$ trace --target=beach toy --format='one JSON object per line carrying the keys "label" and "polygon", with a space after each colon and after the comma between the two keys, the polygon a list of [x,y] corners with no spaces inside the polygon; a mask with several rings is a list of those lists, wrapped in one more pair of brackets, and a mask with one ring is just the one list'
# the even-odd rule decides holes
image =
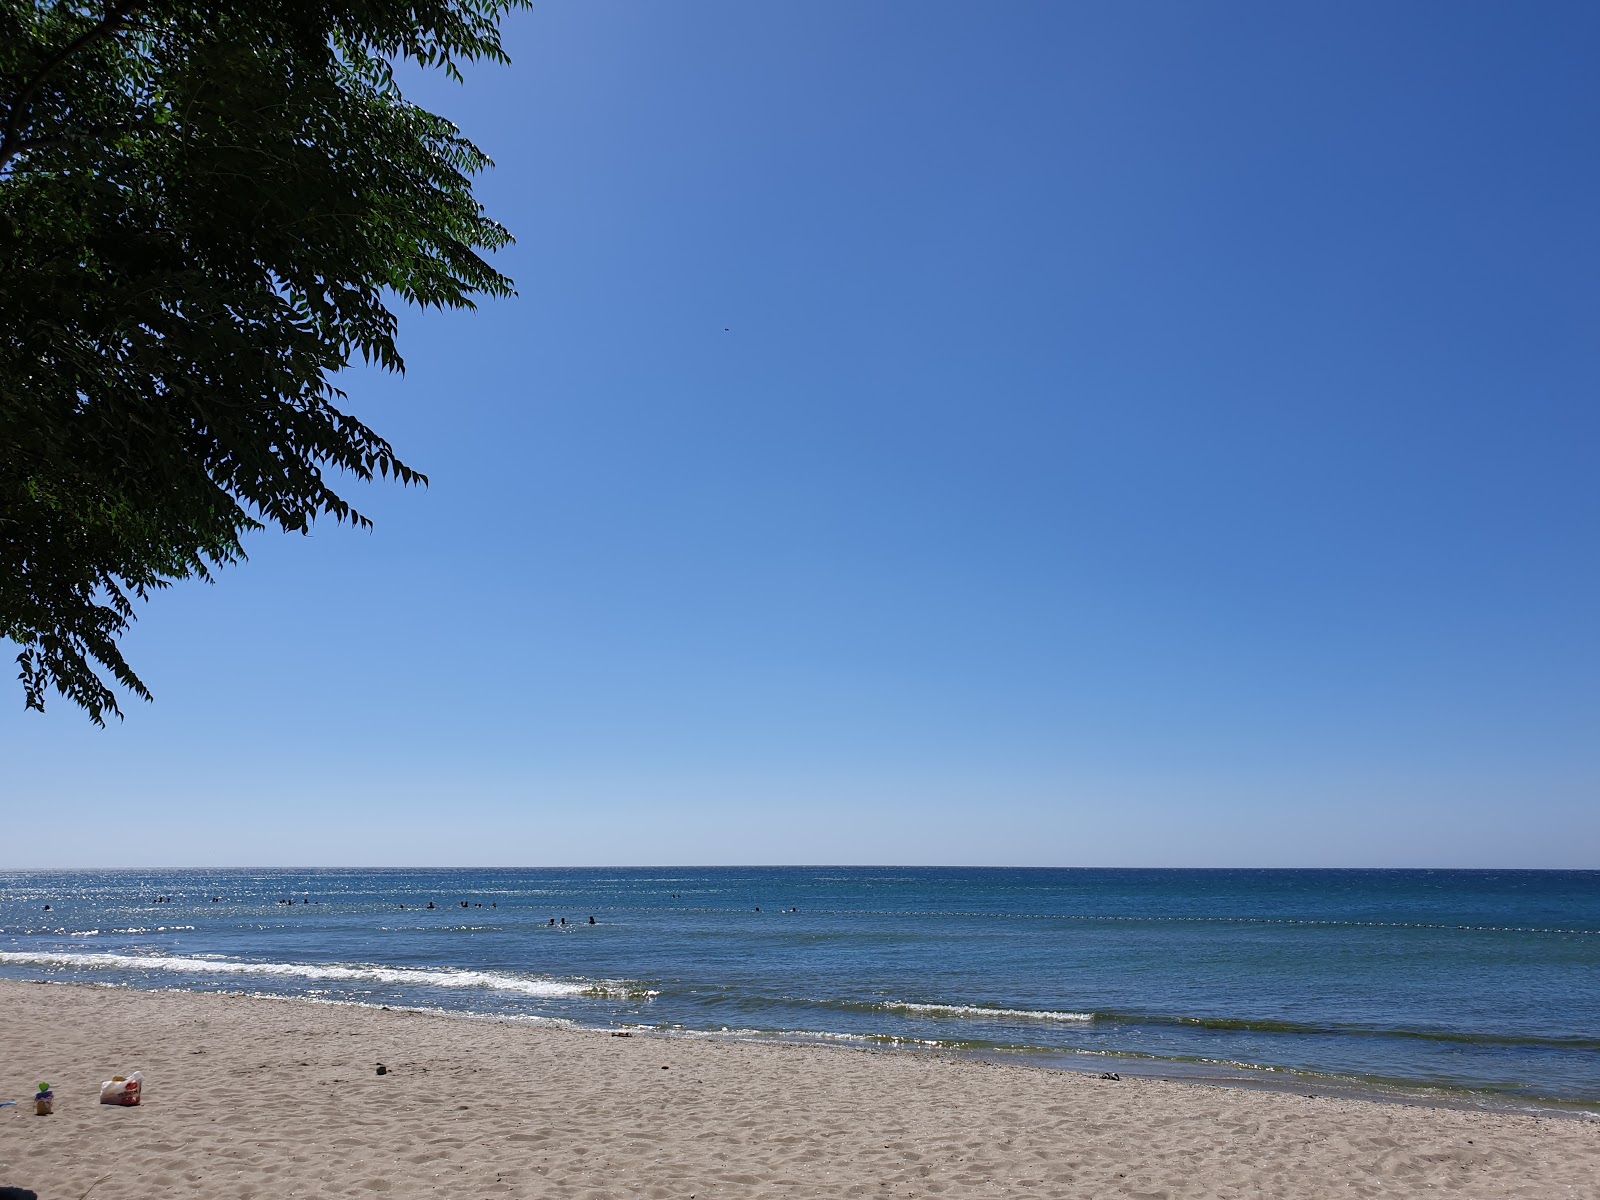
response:
{"label": "beach toy", "polygon": [[127,1106],[136,1106],[141,1103],[142,1083],[142,1073],[135,1072],[127,1077],[117,1076],[102,1083],[100,1094],[100,1103],[105,1104]]}
{"label": "beach toy", "polygon": [[53,1093],[47,1083],[41,1082],[38,1086],[38,1091],[34,1098],[36,1115],[50,1115],[53,1111]]}

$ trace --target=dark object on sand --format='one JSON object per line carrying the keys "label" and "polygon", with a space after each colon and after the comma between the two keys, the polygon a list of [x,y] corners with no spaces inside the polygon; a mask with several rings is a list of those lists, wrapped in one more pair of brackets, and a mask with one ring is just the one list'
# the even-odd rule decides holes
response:
{"label": "dark object on sand", "polygon": [[1102,1080],[1113,1081],[1120,1081],[1120,1075],[1112,1072],[1109,1072],[1103,1073],[1098,1077]]}
{"label": "dark object on sand", "polygon": [[612,1031],[611,1037],[628,1038],[632,1036],[631,1031]]}
{"label": "dark object on sand", "polygon": [[376,1065],[376,1074],[380,1076],[386,1075],[388,1071],[387,1067],[381,1062]]}

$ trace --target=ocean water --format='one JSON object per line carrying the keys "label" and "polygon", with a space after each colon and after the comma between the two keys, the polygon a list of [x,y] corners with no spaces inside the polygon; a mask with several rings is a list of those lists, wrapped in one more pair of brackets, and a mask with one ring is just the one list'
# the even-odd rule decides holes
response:
{"label": "ocean water", "polygon": [[1450,1102],[1600,1110],[1600,872],[1369,870],[1168,870],[887,868],[632,868],[626,869],[312,870],[0,873],[0,977],[307,998],[696,1037],[773,1038],[973,1054],[1063,1068],[1256,1083],[1308,1091],[1377,1090]]}

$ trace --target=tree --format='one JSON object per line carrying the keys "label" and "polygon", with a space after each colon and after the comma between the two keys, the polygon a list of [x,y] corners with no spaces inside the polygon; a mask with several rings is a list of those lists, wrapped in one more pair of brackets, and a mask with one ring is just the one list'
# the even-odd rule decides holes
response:
{"label": "tree", "polygon": [[194,0],[0,0],[0,635],[16,643],[26,707],[41,710],[52,687],[103,726],[107,712],[120,717],[115,684],[146,700],[151,695],[117,647],[140,602],[155,590],[242,559],[245,532],[269,526],[305,533],[317,517],[370,525],[332,486],[338,474],[425,484],[380,435],[344,410],[332,377],[357,356],[397,373],[405,368],[395,343],[397,299],[424,307],[473,308],[473,295],[509,296],[512,284],[482,257],[512,241],[473,197],[470,177],[492,164],[453,124],[404,99],[393,72],[406,61],[461,79],[459,65],[481,59],[505,63],[499,17],[528,0],[263,0],[213,5]]}

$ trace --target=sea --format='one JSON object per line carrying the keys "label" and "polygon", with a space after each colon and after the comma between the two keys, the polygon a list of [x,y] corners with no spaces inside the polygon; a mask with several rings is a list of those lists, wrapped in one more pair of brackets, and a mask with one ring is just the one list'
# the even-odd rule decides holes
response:
{"label": "sea", "polygon": [[1051,1068],[1340,1094],[1600,1117],[1600,871],[1019,869],[858,867],[37,871],[0,873],[0,977],[152,990],[204,991],[437,1011],[475,1019],[632,1031],[641,1036],[818,1042],[891,1052],[966,1055]]}

